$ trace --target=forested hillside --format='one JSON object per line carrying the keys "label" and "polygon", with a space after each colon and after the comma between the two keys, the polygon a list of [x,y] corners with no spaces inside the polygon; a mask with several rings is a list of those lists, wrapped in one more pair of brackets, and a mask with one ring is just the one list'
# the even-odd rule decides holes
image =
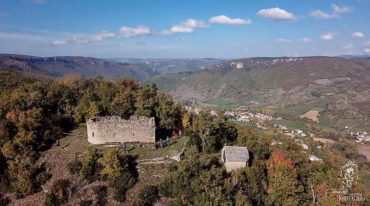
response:
{"label": "forested hillside", "polygon": [[[143,206],[152,205],[158,202],[165,205],[286,205],[338,205],[341,201],[335,192],[344,188],[350,194],[360,194],[366,199],[369,194],[369,166],[364,157],[359,155],[355,144],[341,137],[333,145],[310,141],[309,149],[303,149],[299,143],[281,133],[259,130],[253,125],[243,125],[227,119],[222,112],[216,115],[205,109],[197,115],[185,112],[181,103],[175,102],[166,94],[158,91],[154,84],[142,85],[131,79],[122,79],[112,82],[99,77],[91,80],[70,76],[57,80],[39,80],[8,72],[0,72],[0,78],[3,88],[0,99],[0,203],[14,205],[132,205]],[[185,137],[173,137],[175,141],[164,148],[152,148],[132,145],[128,151],[122,151],[120,147],[108,148],[87,144],[84,122],[92,116],[116,115],[126,118],[134,114],[155,117],[159,129],[171,131],[181,129],[185,131]],[[228,173],[219,161],[221,148],[225,145],[247,146],[251,157],[247,167]],[[349,163],[356,165],[355,177],[350,186],[346,185],[347,177],[342,175],[343,166]],[[179,163],[168,158],[170,149],[179,146],[182,153]],[[310,153],[323,158],[319,161],[309,160]],[[152,159],[141,158],[149,154],[162,156]],[[76,135],[69,135],[72,129],[83,132]],[[185,145],[177,144],[185,139]],[[365,199],[361,204],[368,204]]]}
{"label": "forested hillside", "polygon": [[137,64],[111,62],[101,59],[86,57],[67,56],[53,57],[41,57],[21,55],[5,54],[0,54],[0,71],[8,71],[19,72],[34,76],[48,78],[62,77],[67,74],[79,75],[86,78],[93,78],[97,76],[102,76],[107,79],[116,79],[124,77],[128,77],[143,81],[147,80],[157,74],[151,70]]}
{"label": "forested hillside", "polygon": [[42,80],[31,79],[15,73],[5,72],[0,72],[1,91],[0,98],[0,182],[1,186],[0,192],[15,192],[18,198],[26,196],[41,190],[41,185],[47,181],[49,175],[46,171],[45,165],[39,165],[35,164],[42,152],[48,150],[58,139],[63,138],[64,134],[93,116],[115,115],[126,118],[134,114],[155,117],[159,127],[163,129],[175,129],[181,127],[182,106],[174,102],[171,97],[158,91],[155,85],[140,85],[137,81],[130,79],[121,79],[114,82],[107,81],[99,77],[89,80],[69,76],[59,80]]}

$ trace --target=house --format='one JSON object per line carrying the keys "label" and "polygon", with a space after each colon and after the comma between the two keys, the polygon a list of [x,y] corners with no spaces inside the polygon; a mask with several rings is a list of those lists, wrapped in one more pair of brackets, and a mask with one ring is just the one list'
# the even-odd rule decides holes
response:
{"label": "house", "polygon": [[250,157],[249,156],[249,152],[247,148],[246,147],[232,146],[224,146],[221,152],[221,160],[225,166],[228,173],[234,170],[246,167],[248,163]]}

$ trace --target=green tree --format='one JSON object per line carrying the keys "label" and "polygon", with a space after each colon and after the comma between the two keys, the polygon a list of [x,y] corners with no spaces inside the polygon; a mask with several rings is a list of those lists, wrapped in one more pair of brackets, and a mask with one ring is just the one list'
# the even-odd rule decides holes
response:
{"label": "green tree", "polygon": [[190,199],[192,203],[198,205],[213,205],[217,206],[222,205],[227,205],[224,203],[231,203],[231,198],[229,201],[227,194],[225,194],[223,185],[226,178],[226,171],[213,166],[210,170],[204,171],[200,174],[200,176],[193,181],[191,186],[194,192],[195,196]]}
{"label": "green tree", "polygon": [[158,106],[155,109],[156,116],[159,120],[159,127],[167,129],[177,129],[181,127],[181,123],[182,111],[183,110],[179,104],[175,104],[171,96],[161,92],[157,97]]}
{"label": "green tree", "polygon": [[89,149],[87,157],[83,160],[80,172],[80,176],[81,178],[90,182],[94,181],[97,175],[98,160],[102,157],[102,156],[101,152],[97,149],[93,147],[89,148]]}
{"label": "green tree", "polygon": [[154,84],[149,84],[151,85],[146,85],[142,87],[138,90],[136,100],[137,100],[135,104],[136,109],[135,114],[138,115],[142,116],[153,117],[155,114],[155,108],[157,104],[157,97],[156,99],[157,93],[157,86]]}
{"label": "green tree", "polygon": [[126,197],[126,193],[128,189],[129,189],[136,183],[138,174],[137,173],[134,160],[132,156],[122,154],[118,149],[116,150],[112,150],[106,153],[103,157],[99,162],[103,167],[101,174],[103,178],[108,180],[109,184],[114,190],[114,198],[120,201],[124,201]]}
{"label": "green tree", "polygon": [[135,113],[136,107],[135,109],[136,96],[139,86],[135,80],[129,79],[122,79],[117,81],[116,85],[118,90],[116,95],[113,100],[112,105],[113,109],[112,113],[120,116],[124,118],[128,118]]}

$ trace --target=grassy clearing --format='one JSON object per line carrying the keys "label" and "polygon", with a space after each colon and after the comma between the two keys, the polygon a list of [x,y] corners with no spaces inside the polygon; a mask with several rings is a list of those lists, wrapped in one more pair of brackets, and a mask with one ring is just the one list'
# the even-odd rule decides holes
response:
{"label": "grassy clearing", "polygon": [[130,150],[129,153],[138,157],[138,159],[148,159],[162,157],[170,157],[180,153],[186,142],[188,141],[189,137],[180,137],[176,139],[175,140],[170,146],[159,149],[143,147],[141,147],[137,145],[132,145],[133,149],[132,147],[131,149],[129,145]]}
{"label": "grassy clearing", "polygon": [[61,152],[71,154],[77,154],[86,152],[87,150],[91,145],[87,140],[87,133],[86,126],[84,125],[70,132],[70,134],[63,138],[59,141],[59,147],[55,147],[54,149]]}
{"label": "grassy clearing", "polygon": [[326,115],[322,115],[324,116],[320,116],[320,120],[319,121],[320,125],[324,126],[325,127],[331,127],[332,123],[332,121],[330,117]]}

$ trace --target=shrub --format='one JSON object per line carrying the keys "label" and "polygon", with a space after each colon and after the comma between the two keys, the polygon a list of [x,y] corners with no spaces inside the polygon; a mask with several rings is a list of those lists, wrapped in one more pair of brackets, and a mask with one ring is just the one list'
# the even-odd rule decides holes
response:
{"label": "shrub", "polygon": [[70,190],[69,189],[70,185],[70,181],[67,179],[62,179],[55,181],[49,194],[46,195],[46,198],[44,204],[46,206],[56,206],[61,205],[67,202],[70,194]]}
{"label": "shrub", "polygon": [[122,154],[119,150],[113,150],[103,155],[105,156],[99,160],[99,162],[103,168],[100,173],[103,178],[108,180],[109,186],[113,188],[114,192],[114,198],[119,201],[124,201],[127,190],[131,188],[136,182],[138,174],[135,165],[136,164],[134,158],[131,156]]}
{"label": "shrub", "polygon": [[123,174],[121,175],[116,177],[112,177],[110,180],[110,185],[114,190],[114,198],[117,200],[122,202],[126,200],[126,193],[128,189],[129,189],[135,184],[136,180],[134,177],[130,176],[130,174]]}
{"label": "shrub", "polygon": [[70,173],[70,174],[75,175],[79,174],[82,167],[82,165],[81,161],[80,161],[76,159],[68,163],[67,167]]}
{"label": "shrub", "polygon": [[98,149],[94,148],[89,148],[89,153],[82,163],[82,165],[80,171],[80,176],[81,178],[90,182],[94,181],[97,171],[98,160],[102,155],[100,151]]}
{"label": "shrub", "polygon": [[1,206],[5,206],[9,204],[10,202],[10,200],[8,198],[4,197],[2,193],[0,193],[0,204]]}
{"label": "shrub", "polygon": [[140,189],[139,194],[139,199],[136,203],[137,206],[152,206],[159,197],[158,190],[157,186],[151,185],[145,185],[144,187]]}
{"label": "shrub", "polygon": [[108,193],[107,191],[107,187],[105,186],[99,185],[101,186],[97,186],[93,188],[94,192],[96,196],[96,206],[105,206],[107,203],[107,197]]}
{"label": "shrub", "polygon": [[168,177],[166,178],[161,182],[159,186],[159,190],[160,194],[166,197],[173,197],[174,195],[174,193],[173,182],[171,178]]}
{"label": "shrub", "polygon": [[79,203],[79,206],[89,206],[93,205],[93,201],[89,199],[85,200],[81,200]]}

